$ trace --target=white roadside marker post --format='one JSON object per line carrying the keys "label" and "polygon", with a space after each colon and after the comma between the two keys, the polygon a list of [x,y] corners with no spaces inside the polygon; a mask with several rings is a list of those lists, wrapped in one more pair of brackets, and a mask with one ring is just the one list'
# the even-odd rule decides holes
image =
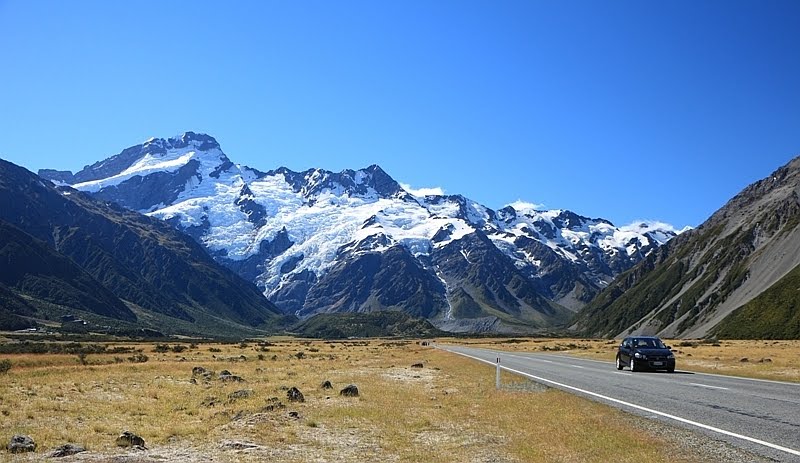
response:
{"label": "white roadside marker post", "polygon": [[500,388],[500,359],[498,356],[496,359],[496,389],[499,390]]}

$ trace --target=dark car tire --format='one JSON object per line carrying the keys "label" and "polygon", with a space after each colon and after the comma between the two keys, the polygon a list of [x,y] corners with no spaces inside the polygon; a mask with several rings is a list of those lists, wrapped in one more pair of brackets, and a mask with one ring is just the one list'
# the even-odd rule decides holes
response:
{"label": "dark car tire", "polygon": [[667,369],[667,372],[670,373],[674,373],[675,371],[675,369],[674,368],[671,368]]}
{"label": "dark car tire", "polygon": [[635,362],[633,357],[631,357],[629,367],[631,372],[637,371],[635,367]]}
{"label": "dark car tire", "polygon": [[616,366],[617,370],[623,370],[624,367],[619,356],[617,356],[616,359]]}

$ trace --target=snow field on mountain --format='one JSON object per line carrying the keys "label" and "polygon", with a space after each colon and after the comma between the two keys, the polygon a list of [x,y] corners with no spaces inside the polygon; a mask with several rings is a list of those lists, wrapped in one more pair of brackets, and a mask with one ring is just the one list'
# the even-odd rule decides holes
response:
{"label": "snow field on mountain", "polygon": [[[244,166],[232,164],[212,137],[188,133],[171,139],[152,139],[93,166],[103,171],[106,178],[74,185],[78,189],[93,192],[109,187],[112,194],[124,195],[125,182],[135,177],[159,173],[158,181],[174,179],[161,203],[149,205],[142,212],[161,219],[173,219],[183,229],[195,227],[193,233],[212,254],[230,261],[240,261],[259,255],[257,282],[268,296],[301,272],[308,270],[319,278],[338,262],[366,252],[384,252],[393,246],[401,245],[418,258],[480,229],[518,269],[536,269],[542,277],[552,269],[541,267],[543,260],[550,262],[552,256],[536,251],[534,247],[520,247],[516,241],[522,237],[541,242],[570,264],[582,266],[585,259],[593,259],[600,253],[607,262],[623,256],[622,263],[637,261],[656,244],[667,242],[677,232],[667,224],[643,221],[619,228],[604,220],[583,217],[566,210],[538,210],[541,206],[520,201],[496,212],[463,196],[421,195],[424,190],[403,190],[378,166],[335,173],[317,168],[300,174],[284,168],[264,174]],[[283,241],[264,248],[284,231],[292,246],[285,250]],[[598,274],[590,277],[604,281],[614,275]],[[164,173],[178,175],[180,169],[180,181]],[[176,192],[174,183],[185,182]],[[106,172],[118,164],[117,173]],[[251,261],[244,266],[253,269]]]}
{"label": "snow field on mountain", "polygon": [[144,176],[156,172],[175,172],[194,158],[204,165],[219,165],[224,155],[221,150],[217,149],[202,151],[197,151],[197,143],[193,142],[186,147],[168,150],[162,154],[155,154],[148,152],[142,157],[127,168],[119,173],[110,177],[81,183],[72,186],[77,189],[93,193],[110,186],[115,186],[135,176]]}

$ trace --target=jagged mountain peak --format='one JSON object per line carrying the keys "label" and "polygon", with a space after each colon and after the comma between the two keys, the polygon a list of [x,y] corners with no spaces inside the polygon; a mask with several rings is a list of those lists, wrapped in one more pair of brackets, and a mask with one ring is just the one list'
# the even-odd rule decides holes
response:
{"label": "jagged mountain peak", "polygon": [[135,175],[143,175],[160,170],[169,171],[177,169],[192,159],[202,157],[197,153],[212,152],[212,161],[221,164],[230,162],[221,150],[220,146],[214,138],[206,134],[200,134],[193,132],[186,132],[170,138],[151,138],[142,143],[127,148],[117,154],[87,166],[73,175],[70,171],[56,171],[48,169],[43,169],[38,172],[41,177],[58,182],[76,185],[94,181],[114,179],[121,182]]}
{"label": "jagged mountain peak", "polygon": [[[388,308],[415,310],[409,304],[426,304],[425,313],[452,322],[450,314],[465,317],[499,317],[512,322],[519,307],[545,314],[529,318],[543,324],[554,312],[563,315],[563,307],[552,313],[552,308],[566,298],[576,301],[565,304],[571,308],[579,307],[621,271],[630,267],[660,243],[635,232],[624,233],[606,220],[588,218],[566,210],[541,210],[521,200],[496,212],[460,194],[418,195],[407,190],[377,164],[338,172],[317,168],[297,172],[285,167],[263,172],[231,163],[210,135],[188,133],[167,139],[154,139],[119,153],[129,163],[107,177],[81,183],[72,182],[74,187],[164,220],[190,234],[219,261],[261,287],[265,295],[287,313],[307,314],[346,307],[357,310]],[[363,287],[351,290],[341,282],[353,278]],[[336,288],[341,300],[333,299],[320,288]]]}
{"label": "jagged mountain peak", "polygon": [[263,176],[272,176],[281,175],[292,187],[297,192],[307,199],[312,199],[324,193],[336,196],[346,195],[353,196],[407,199],[411,197],[398,183],[377,164],[358,170],[346,169],[339,172],[335,172],[319,168],[314,168],[301,172],[296,172],[284,167],[269,171]]}

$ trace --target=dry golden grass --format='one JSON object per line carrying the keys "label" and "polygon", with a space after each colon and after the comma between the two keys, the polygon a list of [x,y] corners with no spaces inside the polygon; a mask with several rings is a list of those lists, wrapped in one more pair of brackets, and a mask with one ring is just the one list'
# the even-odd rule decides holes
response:
{"label": "dry golden grass", "polygon": [[[114,355],[88,355],[88,365],[81,365],[75,355],[2,355],[12,361],[12,370],[0,376],[0,443],[5,444],[14,433],[30,434],[40,446],[37,454],[19,460],[39,460],[62,443],[77,442],[91,450],[76,460],[103,461],[125,452],[114,445],[115,438],[125,429],[143,436],[150,450],[144,453],[152,461],[276,461],[287,462],[332,461],[409,462],[427,461],[448,462],[631,462],[702,461],[677,443],[635,427],[636,418],[615,409],[554,390],[541,391],[520,378],[504,373],[505,390],[495,391],[493,367],[410,342],[383,341],[339,342],[272,340],[270,346],[204,345],[179,353],[153,353],[153,344],[138,344],[150,358],[146,363],[115,363]],[[202,366],[216,372],[211,381],[191,382],[193,366]],[[285,388],[295,386],[305,394],[305,403],[288,403]],[[223,368],[247,380],[243,383],[225,383],[216,378]],[[351,383],[357,385],[362,395],[357,398],[339,397],[338,390]],[[229,394],[242,389],[253,390],[251,398],[229,400]],[[330,379],[335,389],[322,390],[319,383]],[[410,368],[414,363],[423,363],[424,368]],[[0,459],[11,457],[0,452]]]}
{"label": "dry golden grass", "polygon": [[[800,382],[800,341],[794,340],[770,341],[738,340],[705,341],[697,340],[663,340],[675,350],[677,369],[783,381]],[[614,362],[619,341],[611,340],[518,338],[520,339],[476,339],[463,341],[465,345],[517,352],[552,352],[604,360]]]}

